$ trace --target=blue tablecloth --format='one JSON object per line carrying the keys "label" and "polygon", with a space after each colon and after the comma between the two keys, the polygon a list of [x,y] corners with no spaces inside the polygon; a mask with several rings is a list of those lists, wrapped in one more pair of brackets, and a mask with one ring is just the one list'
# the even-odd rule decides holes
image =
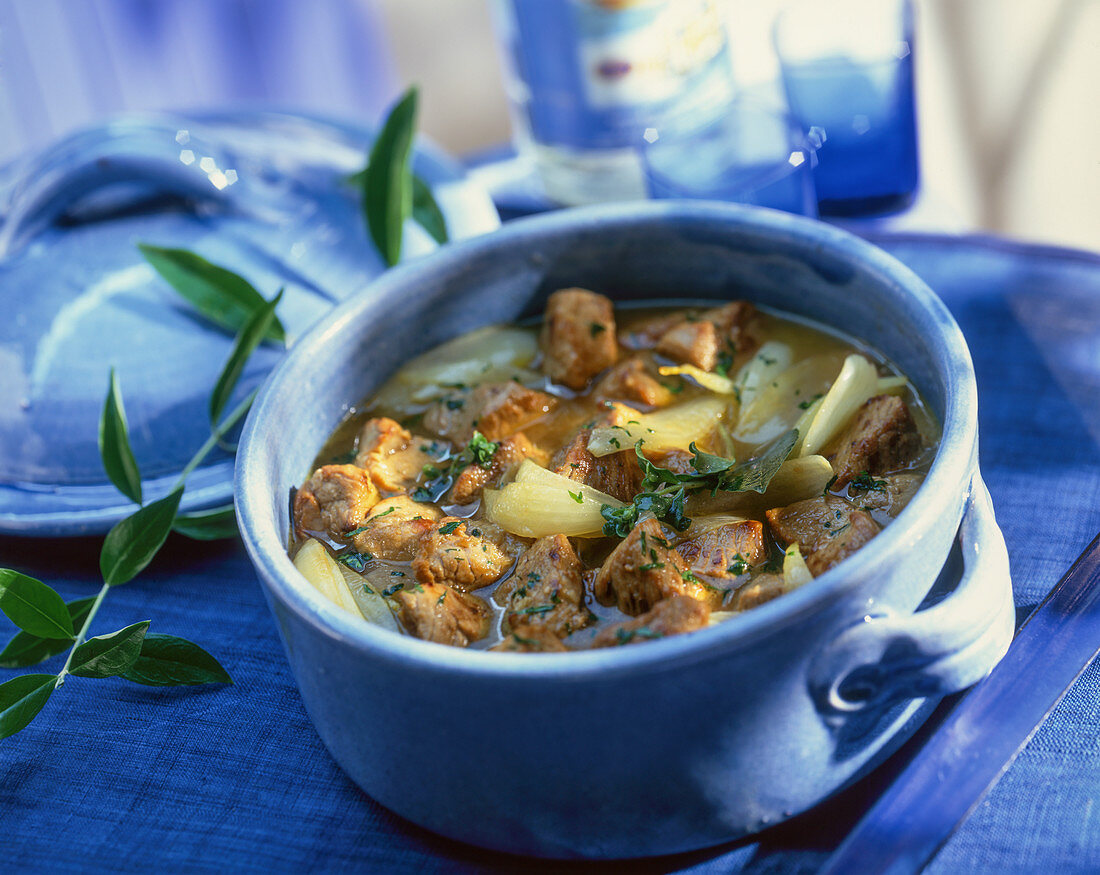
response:
{"label": "blue tablecloth", "polygon": [[[0,744],[0,871],[298,871],[330,869],[400,872],[560,871],[564,866],[488,853],[435,837],[382,809],[353,785],[332,762],[308,721],[250,564],[239,544],[197,544],[174,536],[145,576],[111,593],[92,631],[104,632],[147,617],[154,631],[186,635],[216,654],[237,681],[234,687],[160,691],[113,680],[70,679],[27,731]],[[944,297],[970,341],[979,380],[981,461],[1009,547],[1020,614],[1040,600],[1100,528],[1100,257],[982,238],[891,236],[876,240],[917,270]],[[990,796],[940,853],[932,867],[937,872],[1100,871],[1100,695],[1100,668],[1088,669]],[[632,871],[813,871],[921,740],[920,734],[878,772],[812,812],[744,842],[703,852],[633,864]],[[50,581],[69,599],[96,591],[99,539],[55,541],[0,538],[0,563]]]}

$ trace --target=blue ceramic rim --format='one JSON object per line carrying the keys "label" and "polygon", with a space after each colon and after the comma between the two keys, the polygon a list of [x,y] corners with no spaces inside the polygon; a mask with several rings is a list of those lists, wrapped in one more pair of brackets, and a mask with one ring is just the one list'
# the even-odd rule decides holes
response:
{"label": "blue ceramic rim", "polygon": [[[272,371],[245,422],[237,456],[235,494],[238,521],[246,550],[269,594],[319,632],[369,656],[441,671],[456,671],[489,678],[522,676],[569,682],[614,671],[662,670],[744,647],[839,596],[875,567],[888,563],[890,554],[937,526],[944,501],[938,496],[968,492],[977,442],[977,392],[971,357],[961,330],[943,303],[913,271],[879,248],[826,223],[773,210],[726,203],[672,200],[582,207],[516,220],[490,235],[450,244],[431,254],[391,270],[322,318]],[[848,254],[861,273],[912,298],[940,329],[946,357],[940,364],[946,384],[942,443],[924,483],[907,508],[866,547],[808,585],[732,619],[696,633],[649,642],[645,646],[571,652],[553,655],[474,651],[429,642],[374,626],[343,611],[303,581],[288,556],[262,490],[265,464],[274,444],[265,438],[269,411],[278,409],[277,396],[294,389],[296,367],[309,359],[312,350],[337,342],[346,323],[360,310],[430,276],[503,247],[530,246],[557,234],[570,234],[584,226],[612,226],[617,229],[665,220],[736,225],[747,230],[796,236],[801,244]]]}

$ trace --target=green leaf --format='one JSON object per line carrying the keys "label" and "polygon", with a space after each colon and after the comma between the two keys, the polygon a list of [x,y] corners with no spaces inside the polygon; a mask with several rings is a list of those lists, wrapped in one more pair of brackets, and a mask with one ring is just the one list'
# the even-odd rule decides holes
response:
{"label": "green leaf", "polygon": [[112,587],[128,582],[145,568],[159,550],[171,529],[183,492],[182,484],[166,497],[145,506],[113,527],[105,538],[100,555],[100,567],[104,582]]}
{"label": "green leaf", "polygon": [[213,540],[236,537],[238,533],[234,508],[232,504],[221,507],[177,516],[173,526],[174,531],[194,540]]}
{"label": "green leaf", "polygon": [[17,677],[0,685],[0,739],[9,737],[26,727],[42,709],[50,697],[56,685],[57,676],[48,674],[30,674]]}
{"label": "green leaf", "polygon": [[[49,658],[65,651],[71,646],[72,640],[51,639],[39,637],[20,630],[0,653],[0,667],[9,668],[20,668],[38,664]],[[68,602],[67,607],[74,629],[81,628],[96,597],[88,597]]]}
{"label": "green leaf", "polygon": [[438,205],[428,184],[414,173],[411,178],[412,182],[412,215],[415,221],[427,231],[437,243],[442,244],[447,243],[449,238],[444,214]]}
{"label": "green leaf", "polygon": [[763,493],[783,463],[788,457],[796,444],[798,436],[798,429],[792,429],[779,437],[760,454],[754,458],[729,469],[721,474],[717,488],[726,491],[738,492],[751,491]]}
{"label": "green leaf", "polygon": [[693,441],[688,447],[693,454],[692,467],[701,474],[707,475],[726,471],[737,464],[735,459],[720,456],[707,453],[698,449]]}
{"label": "green leaf", "polygon": [[221,415],[233,392],[249,358],[258,345],[263,341],[275,319],[275,310],[283,295],[281,288],[273,299],[253,312],[237,334],[233,349],[217,380],[209,401],[209,412],[211,425],[216,426]]}
{"label": "green leaf", "polygon": [[[137,244],[146,259],[169,284],[211,321],[235,333],[243,327],[253,313],[268,303],[247,280],[235,273],[212,263],[188,250],[158,247],[147,244]],[[276,318],[268,328],[267,339],[279,342],[285,342],[285,330]]]}
{"label": "green leaf", "polygon": [[116,632],[89,639],[76,648],[68,672],[77,676],[95,678],[105,678],[123,674],[133,666],[140,654],[144,638],[150,621],[141,621]]}
{"label": "green leaf", "polygon": [[417,90],[411,87],[390,112],[371,150],[363,187],[363,208],[371,237],[388,265],[395,265],[400,259],[404,221],[412,214],[412,182],[409,166],[417,108]]}
{"label": "green leaf", "polygon": [[74,638],[73,624],[63,599],[50,587],[38,580],[10,569],[0,569],[0,610],[22,630],[40,638],[70,640]]}
{"label": "green leaf", "polygon": [[108,476],[117,489],[137,504],[142,504],[142,484],[140,472],[132,451],[128,433],[128,426],[120,389],[113,366],[110,372],[109,387],[99,425],[99,450],[104,468]]}
{"label": "green leaf", "polygon": [[197,645],[185,639],[170,635],[150,634],[145,636],[138,659],[122,676],[132,682],[152,686],[174,686],[213,683],[232,683],[230,676],[214,657]]}

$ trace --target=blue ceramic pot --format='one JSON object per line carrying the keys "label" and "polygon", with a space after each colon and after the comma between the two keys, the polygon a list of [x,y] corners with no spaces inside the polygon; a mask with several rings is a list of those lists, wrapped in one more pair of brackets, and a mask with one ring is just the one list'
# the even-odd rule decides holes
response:
{"label": "blue ceramic pot", "polygon": [[[446,836],[494,849],[553,857],[617,858],[684,851],[742,836],[815,805],[878,761],[912,732],[932,701],[981,679],[1004,653],[1013,631],[1013,609],[1005,548],[977,470],[976,394],[971,360],[961,333],[943,305],[912,272],[876,248],[832,227],[780,213],[730,205],[667,202],[581,209],[518,221],[488,236],[457,244],[393,270],[337,309],[299,342],[272,375],[252,411],[238,452],[236,497],[243,538],[264,585],[307,709],[332,755],[367,793],[402,816]],[[551,290],[581,285],[624,299],[686,297],[719,301],[743,296],[835,325],[884,351],[914,380],[944,425],[943,441],[925,484],[897,520],[856,555],[801,589],[709,630],[634,647],[548,656],[467,651],[395,635],[343,613],[300,579],[287,556],[289,491],[308,475],[312,458],[347,410],[411,356],[470,329],[539,312]],[[964,566],[954,591],[929,608],[917,611],[958,540]]]}

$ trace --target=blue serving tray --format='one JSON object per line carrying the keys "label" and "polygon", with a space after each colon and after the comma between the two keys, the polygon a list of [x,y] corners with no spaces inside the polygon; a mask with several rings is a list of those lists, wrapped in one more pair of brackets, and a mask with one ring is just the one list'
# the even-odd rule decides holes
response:
{"label": "blue serving tray", "polygon": [[[0,533],[53,536],[101,533],[135,508],[106,480],[97,448],[98,422],[111,366],[118,373],[147,501],[167,493],[186,462],[208,436],[207,398],[232,347],[232,336],[204,320],[157,276],[135,248],[138,241],[190,249],[245,276],[267,298],[286,287],[278,313],[291,342],[335,302],[361,290],[386,267],[366,234],[357,193],[345,178],[363,165],[372,134],[365,128],[284,112],[127,117],[77,134],[0,171],[0,296],[5,312],[0,331]],[[492,231],[500,222],[488,195],[442,153],[420,142],[413,160],[415,171],[433,187],[454,238]],[[192,475],[181,508],[188,512],[231,500],[233,456],[219,450]],[[263,346],[249,362],[233,401],[242,398],[262,381],[281,353],[275,346]],[[412,222],[406,229],[405,258],[432,250],[436,244]]]}

